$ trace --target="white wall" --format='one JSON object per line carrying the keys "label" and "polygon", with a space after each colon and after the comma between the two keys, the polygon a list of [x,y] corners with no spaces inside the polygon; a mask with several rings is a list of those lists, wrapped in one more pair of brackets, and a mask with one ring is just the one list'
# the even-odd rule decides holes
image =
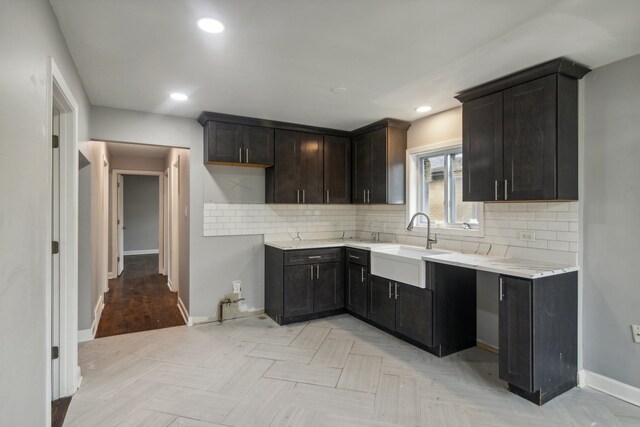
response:
{"label": "white wall", "polygon": [[0,425],[13,426],[17,425],[34,426],[44,425],[49,415],[46,388],[46,367],[48,363],[46,346],[45,295],[46,284],[45,260],[50,256],[51,244],[45,238],[50,216],[49,189],[51,185],[50,174],[51,142],[46,130],[50,115],[47,104],[47,56],[53,56],[79,105],[79,137],[84,152],[89,133],[88,126],[89,103],[49,2],[45,0],[0,1],[0,65],[2,72],[0,83],[0,128],[2,132],[2,155],[0,159],[0,193],[3,197],[0,218],[0,335]]}
{"label": "white wall", "polygon": [[91,187],[92,165],[90,164],[82,168],[79,172],[78,182],[79,186],[78,203],[78,258],[78,330],[86,330],[91,328],[94,317],[94,296],[92,292],[92,262],[91,219]]}
{"label": "white wall", "polygon": [[584,368],[636,387],[640,387],[640,345],[633,343],[630,324],[640,324],[640,185],[640,55],[593,70],[585,78],[584,196],[583,201],[584,262],[582,267],[583,285],[583,334]]}
{"label": "white wall", "polygon": [[[242,279],[244,296],[248,306],[262,307],[264,303],[264,252],[262,236],[224,237],[203,237],[203,208],[206,194],[206,201],[223,203],[234,202],[255,203],[264,200],[264,179],[251,168],[205,167],[203,160],[203,129],[195,119],[191,119],[100,107],[92,107],[91,134],[93,138],[124,142],[140,143],[189,148],[189,208],[187,213],[189,221],[189,240],[188,299],[183,301],[188,307],[191,316],[196,317],[212,316],[216,313],[217,301],[232,290],[231,280]],[[232,191],[227,183],[231,180],[239,182],[244,190]],[[184,297],[181,283],[180,297]]]}
{"label": "white wall", "polygon": [[123,243],[125,252],[134,251],[159,250],[159,180],[159,176],[123,175],[123,211],[124,237]]}

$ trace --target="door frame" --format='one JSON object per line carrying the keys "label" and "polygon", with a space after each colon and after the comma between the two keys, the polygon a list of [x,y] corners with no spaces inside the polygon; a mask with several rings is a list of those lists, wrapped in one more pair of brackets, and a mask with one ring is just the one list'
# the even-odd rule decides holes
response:
{"label": "door frame", "polygon": [[[165,238],[164,233],[164,219],[165,215],[164,208],[164,172],[154,171],[146,171],[122,169],[113,169],[111,172],[111,216],[112,262],[113,274],[117,274],[117,260],[119,248],[117,221],[118,212],[117,199],[117,179],[118,175],[158,176],[159,185],[158,189],[159,193],[159,198],[158,207],[159,213],[158,240],[159,258],[158,269],[159,274],[166,275],[165,255],[164,242]],[[124,259],[124,254],[119,255]]]}
{"label": "door frame", "polygon": [[[46,192],[49,201],[47,218],[50,218],[52,202],[52,152],[50,136],[53,131],[52,110],[55,102],[61,110],[60,118],[61,136],[59,140],[60,172],[60,203],[59,207],[60,229],[60,247],[59,258],[60,265],[59,296],[60,315],[56,322],[52,318],[52,255],[50,251],[52,236],[52,224],[48,219],[43,236],[45,279],[45,339],[45,351],[43,355],[45,367],[45,403],[46,425],[50,424],[52,398],[72,395],[76,391],[81,378],[77,358],[77,346],[78,238],[78,105],[60,70],[52,57],[48,57],[46,63],[46,106],[45,110],[47,127],[45,145],[48,168]],[[58,384],[53,384],[51,359],[52,349],[51,337],[53,328],[58,328],[60,340],[59,349]],[[56,393],[52,392],[55,386]]]}

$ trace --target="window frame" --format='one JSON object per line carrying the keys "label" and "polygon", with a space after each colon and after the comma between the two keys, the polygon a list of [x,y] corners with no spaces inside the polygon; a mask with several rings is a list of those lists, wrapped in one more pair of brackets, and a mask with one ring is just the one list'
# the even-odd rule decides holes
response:
{"label": "window frame", "polygon": [[[431,157],[445,155],[445,174],[452,172],[449,154],[462,153],[462,139],[457,139],[409,149],[407,151],[407,209],[407,224],[414,213],[421,211],[423,196],[422,186],[420,180],[423,175],[423,166],[421,159],[425,157]],[[446,201],[445,206],[445,216],[446,222],[432,222],[431,227],[432,233],[436,233],[484,237],[484,203],[477,201],[477,224],[471,224],[471,229],[464,229],[462,223],[449,222],[451,215],[455,213],[455,208],[450,207],[455,201],[455,195],[451,187],[449,177],[445,177],[444,184]],[[426,231],[426,221],[423,220],[414,224],[415,228]]]}

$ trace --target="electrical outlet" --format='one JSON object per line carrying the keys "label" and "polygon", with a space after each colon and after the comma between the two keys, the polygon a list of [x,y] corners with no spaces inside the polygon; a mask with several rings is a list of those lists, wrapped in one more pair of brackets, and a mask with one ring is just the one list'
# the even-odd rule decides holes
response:
{"label": "electrical outlet", "polygon": [[241,292],[241,281],[234,281],[232,282],[233,286],[233,293],[238,294]]}
{"label": "electrical outlet", "polygon": [[536,240],[535,233],[534,231],[520,231],[519,236],[520,240],[533,242],[534,241]]}
{"label": "electrical outlet", "polygon": [[633,336],[634,342],[640,344],[640,325],[631,325],[632,329]]}

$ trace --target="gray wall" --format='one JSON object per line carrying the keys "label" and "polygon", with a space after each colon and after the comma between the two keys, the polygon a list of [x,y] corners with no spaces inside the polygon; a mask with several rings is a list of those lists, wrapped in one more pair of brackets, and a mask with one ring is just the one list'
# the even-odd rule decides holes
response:
{"label": "gray wall", "polygon": [[585,113],[583,225],[583,334],[584,368],[640,388],[640,345],[633,343],[630,324],[640,324],[640,192],[640,55],[593,70],[585,78]]}
{"label": "gray wall", "polygon": [[[247,306],[264,307],[264,287],[263,283],[264,259],[263,236],[203,237],[203,205],[205,200],[213,202],[244,202],[248,203],[264,201],[264,185],[259,192],[256,186],[263,182],[263,177],[251,168],[208,167],[203,164],[203,130],[195,119],[183,118],[93,106],[91,118],[91,138],[117,141],[189,148],[189,207],[187,214],[189,222],[189,241],[187,249],[189,264],[187,283],[190,293],[184,302],[193,317],[213,316],[216,312],[216,304],[225,294],[231,292],[233,279],[243,280],[243,295],[247,300]],[[241,182],[252,188],[242,190],[242,195],[231,191],[229,181]],[[184,282],[181,271],[180,295],[182,299]]]}
{"label": "gray wall", "polygon": [[78,329],[82,330],[91,329],[94,318],[93,302],[95,301],[92,294],[91,243],[91,187],[92,165],[90,164],[79,170],[78,185],[79,189],[78,194],[78,303]]}
{"label": "gray wall", "polygon": [[499,346],[498,332],[499,288],[499,274],[477,271],[476,277],[477,281],[476,287],[477,291],[477,340],[495,347]]}
{"label": "gray wall", "polygon": [[88,140],[88,125],[89,103],[50,4],[47,0],[0,1],[0,63],[3,67],[0,82],[0,128],[2,132],[2,154],[0,158],[0,193],[3,197],[0,217],[0,338],[0,426],[38,426],[46,424],[48,406],[46,390],[46,367],[51,362],[47,360],[45,317],[46,260],[50,255],[50,244],[45,238],[50,218],[49,194],[50,182],[50,137],[46,134],[47,122],[50,115],[47,104],[47,56],[53,57],[70,87],[79,106],[79,138],[83,150]]}
{"label": "gray wall", "polygon": [[129,251],[150,250],[159,250],[159,176],[123,175],[123,223],[125,227],[123,244],[125,253]]}

